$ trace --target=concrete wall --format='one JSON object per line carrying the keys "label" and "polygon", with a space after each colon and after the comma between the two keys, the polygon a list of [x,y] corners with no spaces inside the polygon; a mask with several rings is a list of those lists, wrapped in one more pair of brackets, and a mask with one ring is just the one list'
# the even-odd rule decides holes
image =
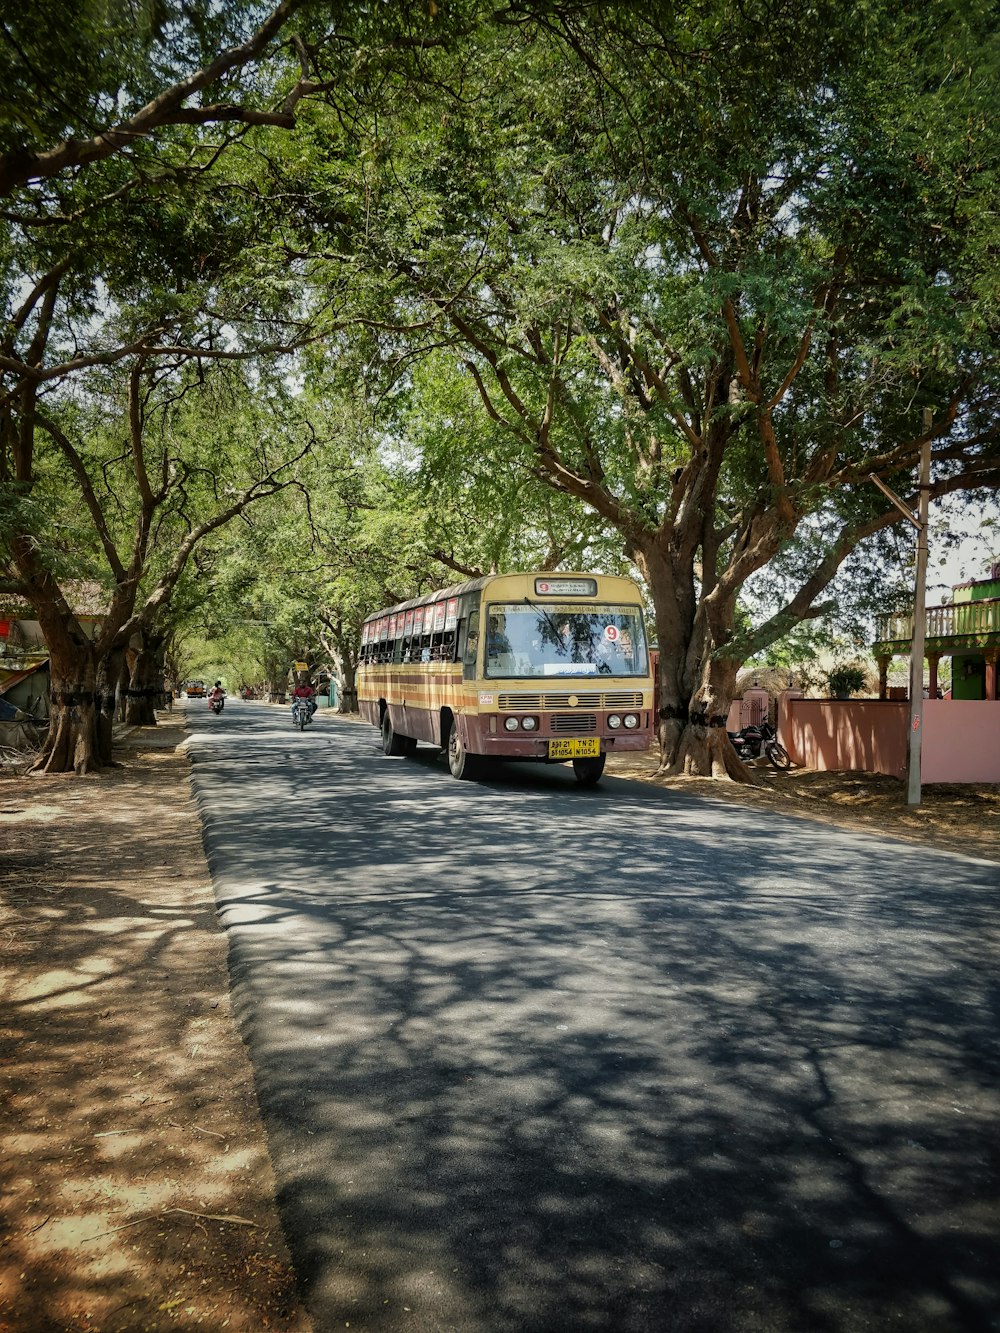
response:
{"label": "concrete wall", "polygon": [[[878,772],[902,778],[906,775],[906,743],[910,710],[907,702],[871,700],[818,700],[782,696],[779,708],[779,736],[796,764],[817,770]],[[957,700],[923,700],[921,782],[1000,782],[1000,702]]]}
{"label": "concrete wall", "polygon": [[923,709],[922,782],[944,782],[1000,783],[1000,701],[972,700],[925,700]]}
{"label": "concrete wall", "polygon": [[906,735],[908,720],[908,704],[894,701],[787,698],[783,695],[779,712],[781,741],[797,765],[817,770],[877,772],[902,777],[906,770]]}

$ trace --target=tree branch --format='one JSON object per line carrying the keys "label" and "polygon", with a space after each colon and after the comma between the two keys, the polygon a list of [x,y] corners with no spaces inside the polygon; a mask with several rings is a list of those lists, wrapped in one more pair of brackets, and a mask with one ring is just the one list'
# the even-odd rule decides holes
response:
{"label": "tree branch", "polygon": [[64,170],[84,166],[110,157],[135,141],[166,125],[186,123],[208,123],[224,119],[238,119],[257,124],[270,124],[289,129],[295,124],[289,106],[294,107],[294,89],[282,111],[271,113],[225,105],[221,107],[185,108],[186,101],[233,70],[243,67],[258,56],[305,0],[282,0],[247,42],[224,51],[211,63],[165,90],[127,120],[112,126],[88,140],[67,139],[53,148],[39,153],[11,152],[0,155],[0,197],[8,195],[21,186],[52,177]]}
{"label": "tree branch", "polygon": [[126,572],[108,528],[106,519],[83,460],[62,430],[49,418],[36,411],[35,420],[50,436],[67,459],[76,478],[113,574],[117,582],[125,581]]}

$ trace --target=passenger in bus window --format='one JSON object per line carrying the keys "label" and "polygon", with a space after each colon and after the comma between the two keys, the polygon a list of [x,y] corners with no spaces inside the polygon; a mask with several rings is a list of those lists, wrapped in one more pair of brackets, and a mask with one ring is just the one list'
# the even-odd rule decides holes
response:
{"label": "passenger in bus window", "polygon": [[475,663],[478,647],[479,637],[478,630],[470,626],[467,636],[464,657],[464,661],[470,665]]}
{"label": "passenger in bus window", "polygon": [[510,643],[498,616],[493,615],[489,617],[487,644],[487,656],[495,657],[505,653],[511,653]]}

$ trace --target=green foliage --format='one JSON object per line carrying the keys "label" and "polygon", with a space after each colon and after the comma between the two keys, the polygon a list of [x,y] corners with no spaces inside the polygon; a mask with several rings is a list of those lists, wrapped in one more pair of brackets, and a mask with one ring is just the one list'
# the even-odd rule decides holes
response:
{"label": "green foliage", "polygon": [[[304,7],[300,27],[317,88],[298,105],[296,131],[171,124],[113,159],[17,195],[0,249],[0,282],[12,356],[25,355],[38,319],[15,323],[24,294],[60,266],[60,288],[42,358],[54,377],[42,396],[100,477],[113,542],[125,542],[136,503],[125,454],[124,382],[109,366],[136,346],[157,348],[158,390],[150,399],[149,458],[171,481],[150,546],[144,593],[161,578],[182,535],[305,436],[316,446],[294,489],[240,523],[238,539],[204,541],[197,586],[177,583],[178,612],[248,655],[345,653],[366,611],[475,571],[546,564],[617,569],[634,562],[649,581],[679,700],[689,699],[719,659],[774,658],[821,643],[824,606],[836,603],[839,631],[860,642],[875,611],[895,603],[908,550],[886,543],[887,511],[870,473],[906,494],[917,454],[921,407],[936,408],[935,487],[994,491],[1000,476],[996,194],[1000,144],[991,105],[1000,65],[995,10],[983,0],[935,0],[918,10],[881,0],[800,7],[712,0],[668,6],[490,7],[462,0],[455,4],[340,5],[333,39],[321,7]],[[263,12],[254,4],[147,5],[134,28],[116,0],[84,7],[72,49],[62,0],[46,0],[47,26],[16,17],[0,34],[0,147],[43,148],[65,134],[90,134],[251,29]],[[68,462],[43,441],[26,490],[0,516],[6,531],[27,530],[54,570],[107,579],[100,545],[84,532]],[[299,74],[293,62],[277,55],[204,94],[275,106]],[[60,375],[81,349],[100,362],[73,393]],[[252,376],[205,370],[219,354],[253,357]],[[270,350],[300,346],[294,365]]]}
{"label": "green foliage", "polygon": [[[695,653],[683,638],[668,646],[679,662],[764,651],[817,612],[839,569],[897,517],[865,479],[874,470],[905,494],[915,461],[920,405],[955,400],[957,419],[940,433],[938,485],[996,483],[997,363],[971,290],[983,268],[984,211],[955,216],[955,191],[966,179],[992,180],[999,142],[983,112],[996,43],[984,11],[942,4],[919,21],[875,2],[849,12],[835,6],[768,14],[766,44],[753,7],[687,6],[640,16],[626,9],[565,9],[543,30],[526,25],[514,35],[478,31],[461,66],[462,97],[452,97],[442,73],[438,95],[380,106],[377,124],[361,104],[353,125],[368,147],[357,158],[382,225],[365,243],[377,305],[414,325],[423,312],[443,370],[411,380],[424,474],[442,479],[458,465],[467,489],[484,483],[511,497],[525,474],[588,507],[649,574],[667,560],[672,573],[653,594],[678,603],[662,620],[696,633],[699,598],[730,599],[729,623]],[[739,588],[774,564],[781,594],[765,622],[739,628],[734,609]],[[868,580],[865,603],[851,596],[856,634],[880,598]],[[886,79],[888,51],[907,73]]]}
{"label": "green foliage", "polygon": [[842,663],[834,666],[827,674],[827,683],[831,693],[835,696],[849,695],[855,693],[866,684],[866,674],[863,668],[855,663]]}
{"label": "green foliage", "polygon": [[[268,11],[253,0],[229,0],[223,5],[210,0],[33,0],[32,5],[6,5],[0,32],[0,151],[43,151],[65,138],[88,138],[108,126],[128,118],[157,94],[211,61],[224,48],[246,39]],[[223,81],[211,91],[222,98],[233,89]]]}

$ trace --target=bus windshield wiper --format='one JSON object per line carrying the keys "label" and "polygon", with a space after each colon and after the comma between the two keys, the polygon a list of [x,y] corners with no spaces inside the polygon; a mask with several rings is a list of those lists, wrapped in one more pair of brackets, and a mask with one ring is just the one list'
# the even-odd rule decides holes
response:
{"label": "bus windshield wiper", "polygon": [[532,602],[528,597],[524,597],[524,603],[542,614],[549,626],[553,634],[553,641],[556,646],[560,641],[559,629],[557,624],[552,618],[545,606]]}

